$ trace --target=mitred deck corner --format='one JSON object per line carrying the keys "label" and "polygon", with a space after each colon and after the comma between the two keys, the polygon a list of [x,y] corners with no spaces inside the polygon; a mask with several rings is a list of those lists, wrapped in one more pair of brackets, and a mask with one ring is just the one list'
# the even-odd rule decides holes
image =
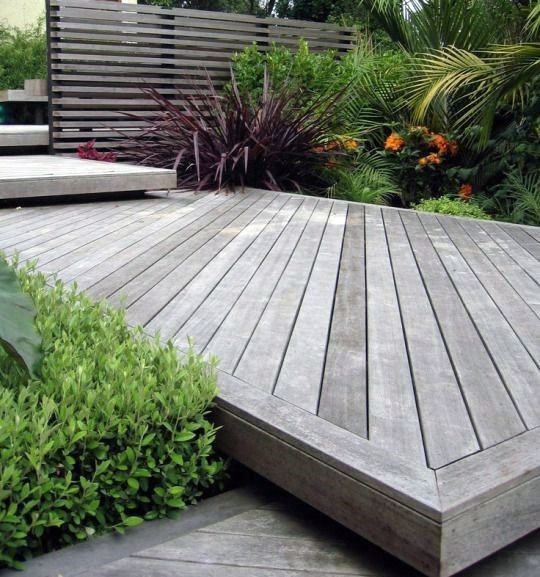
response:
{"label": "mitred deck corner", "polygon": [[26,259],[38,259],[40,269],[77,284],[92,295],[126,307],[129,320],[173,340],[181,350],[192,336],[197,350],[220,358],[219,395],[214,418],[223,427],[219,437],[221,447],[235,458],[428,575],[447,577],[540,527],[540,375],[537,367],[540,356],[540,232],[535,228],[439,216],[296,195],[253,191],[228,195],[178,195],[124,201],[0,211],[0,248]]}

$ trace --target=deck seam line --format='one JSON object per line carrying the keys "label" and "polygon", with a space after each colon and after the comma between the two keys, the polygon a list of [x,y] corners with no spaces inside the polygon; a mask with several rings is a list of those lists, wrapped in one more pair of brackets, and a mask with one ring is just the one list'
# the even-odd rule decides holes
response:
{"label": "deck seam line", "polygon": [[[222,252],[227,247],[244,231],[246,227],[254,221],[273,201],[278,196],[274,196],[263,206],[243,228],[239,231],[204,264],[204,268],[214,261]],[[187,283],[181,288],[143,324],[146,326],[156,319],[159,315],[192,281],[195,278],[199,275],[202,269],[200,269],[188,283]],[[246,212],[260,200],[264,197],[261,196],[232,221],[228,226]],[[169,276],[180,268],[181,263],[160,280],[158,284],[165,280]],[[137,302],[148,293],[143,294],[135,301],[129,305],[128,310]],[[202,247],[199,247],[195,252],[191,253],[190,257],[196,254]],[[221,229],[212,239],[220,234],[225,229]],[[202,245],[205,246],[211,239],[210,239]]]}
{"label": "deck seam line", "polygon": [[[285,260],[282,271],[276,281],[267,301],[264,305],[258,318],[251,331],[249,336],[246,340],[241,352],[238,357],[231,370],[231,375],[233,377],[240,363],[260,323],[260,321],[268,307],[278,287],[299,244],[315,210],[319,204],[319,199],[314,204],[310,213],[307,217],[295,243],[294,246],[289,255]],[[228,317],[233,309],[231,308],[223,322],[223,324]],[[306,198],[304,198],[300,207],[304,205],[306,201]],[[210,345],[211,339],[207,345]]]}
{"label": "deck seam line", "polygon": [[298,303],[294,317],[281,357],[280,363],[273,382],[270,395],[280,397],[274,394],[282,369],[292,337],[304,300],[306,292],[312,277],[313,272],[328,225],[334,205],[332,201],[323,230],[318,243],[317,250],[312,261],[307,279],[303,289],[301,297],[298,301]]}
{"label": "deck seam line", "polygon": [[[447,342],[437,310],[433,303],[432,296],[430,292],[423,273],[419,265],[417,256],[411,241],[409,232],[400,212],[399,216],[417,268],[421,279],[441,337],[446,352],[462,397],[466,409],[478,443],[480,450],[484,448],[482,444],[477,426],[473,417],[470,405],[464,392],[462,384]],[[438,258],[438,253],[434,250]]]}
{"label": "deck seam line", "polygon": [[[454,291],[461,302],[479,338],[483,345],[484,349],[488,356],[500,379],[525,430],[527,430],[527,426],[522,415],[517,406],[514,398],[509,391],[508,385],[502,374],[500,369],[493,356],[492,352],[487,346],[483,336],[479,329],[475,320],[465,303],[461,294],[458,290],[452,277],[434,245],[431,237],[427,231],[421,218],[418,217],[419,221],[425,232],[427,239],[431,244],[445,272],[453,287]],[[452,240],[449,241],[453,244]]]}
{"label": "deck seam line", "polygon": [[[439,217],[435,217],[437,221],[449,240],[451,241],[465,264],[474,277],[481,286],[486,294],[497,309],[517,339],[528,354],[535,365],[539,368],[539,362],[534,357],[528,347],[523,341],[520,335],[515,331],[514,326],[510,321],[490,292],[460,249],[454,242],[450,234]],[[528,306],[510,283],[506,281],[503,275],[496,269],[497,273],[502,277],[502,282],[507,284],[520,300],[524,302]],[[536,315],[531,309],[532,312]]]}
{"label": "deck seam line", "polygon": [[[254,273],[250,276],[245,285],[238,294],[234,301],[224,316],[215,329],[211,332],[210,336],[205,337],[206,341],[204,345],[200,350],[205,351],[212,340],[217,333],[222,327],[231,312],[236,306],[238,302],[249,286],[253,278],[264,264],[277,243],[281,238],[283,234],[287,229],[293,219],[297,214],[304,201],[300,201],[300,202],[287,222],[282,229],[270,248],[255,269]],[[290,197],[281,208],[280,211],[291,201]],[[212,291],[213,292],[218,285],[216,285]],[[205,303],[203,302],[197,309]],[[227,275],[230,271],[230,268],[227,272]],[[275,216],[279,215],[278,211]],[[194,316],[191,314],[190,319]]]}
{"label": "deck seam line", "polygon": [[[213,285],[211,290],[202,302],[193,309],[182,324],[171,337],[174,341],[182,328],[189,322],[200,308],[206,303],[208,298],[212,295],[224,279],[238,263],[243,256],[248,252],[266,230],[278,218],[282,211],[291,201],[290,197],[280,206],[263,228],[246,248],[230,265],[220,278]],[[287,225],[298,209],[298,206],[296,209],[271,245],[270,249],[266,252],[262,260],[256,268],[254,273],[250,277],[248,283],[263,263],[267,256],[281,236]],[[193,280],[200,274],[198,273]],[[234,300],[236,304],[238,299]],[[192,282],[191,280],[186,287]]]}

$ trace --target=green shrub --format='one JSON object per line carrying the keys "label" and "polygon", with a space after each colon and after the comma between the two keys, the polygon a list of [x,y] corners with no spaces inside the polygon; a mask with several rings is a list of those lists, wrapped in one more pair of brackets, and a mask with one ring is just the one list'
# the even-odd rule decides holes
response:
{"label": "green shrub", "polygon": [[67,288],[58,280],[51,289],[46,287],[46,277],[30,268],[20,268],[17,273],[23,289],[34,300],[38,313],[35,323],[43,338],[43,360],[41,380],[32,379],[0,349],[0,565],[17,566],[21,560],[83,539],[93,534],[115,529],[120,532],[143,521],[165,516],[194,502],[211,485],[220,479],[225,465],[214,453],[212,447],[217,429],[205,418],[216,392],[215,368],[192,353],[181,359],[171,343],[161,346],[158,340],[144,338],[141,329],[131,330],[127,325],[123,313]]}
{"label": "green shrub", "polygon": [[45,30],[43,21],[39,21],[35,26],[23,29],[0,25],[0,90],[7,89],[16,89],[23,88],[25,79],[45,79],[47,75],[47,46]]}
{"label": "green shrub", "polygon": [[265,68],[267,69],[272,89],[279,91],[286,86],[293,91],[302,93],[308,102],[330,92],[339,92],[350,82],[355,71],[348,57],[337,59],[335,51],[330,50],[320,53],[310,51],[308,43],[301,39],[297,50],[293,51],[288,48],[274,44],[270,50],[266,52],[259,51],[255,43],[233,57],[233,70],[240,93],[244,97],[250,97],[255,101],[259,100],[263,92]]}
{"label": "green shrub", "polygon": [[459,216],[480,219],[489,220],[491,217],[478,206],[470,201],[464,201],[445,196],[435,199],[425,199],[412,207],[419,211],[436,213],[455,216]]}

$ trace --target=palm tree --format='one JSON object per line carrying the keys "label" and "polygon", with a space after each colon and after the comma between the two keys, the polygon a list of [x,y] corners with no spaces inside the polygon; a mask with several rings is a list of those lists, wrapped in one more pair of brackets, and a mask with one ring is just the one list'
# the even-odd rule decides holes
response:
{"label": "palm tree", "polygon": [[540,4],[536,2],[517,2],[508,0],[370,0],[363,0],[371,9],[392,38],[411,55],[412,81],[406,86],[414,120],[445,130],[461,130],[467,126],[476,124],[481,127],[480,142],[487,143],[497,110],[504,103],[517,110],[525,101],[530,82],[540,73],[540,45],[538,38],[540,27]]}

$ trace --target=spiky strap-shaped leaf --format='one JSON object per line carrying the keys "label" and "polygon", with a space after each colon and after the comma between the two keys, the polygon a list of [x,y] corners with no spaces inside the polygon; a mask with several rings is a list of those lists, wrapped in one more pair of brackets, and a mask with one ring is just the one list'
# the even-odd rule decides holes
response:
{"label": "spiky strap-shaped leaf", "polygon": [[14,270],[4,259],[0,256],[0,344],[7,352],[13,358],[28,370],[29,374],[35,378],[39,373],[42,358],[41,351],[41,338],[36,329],[34,323],[36,312],[33,301],[27,295],[23,293]]}

